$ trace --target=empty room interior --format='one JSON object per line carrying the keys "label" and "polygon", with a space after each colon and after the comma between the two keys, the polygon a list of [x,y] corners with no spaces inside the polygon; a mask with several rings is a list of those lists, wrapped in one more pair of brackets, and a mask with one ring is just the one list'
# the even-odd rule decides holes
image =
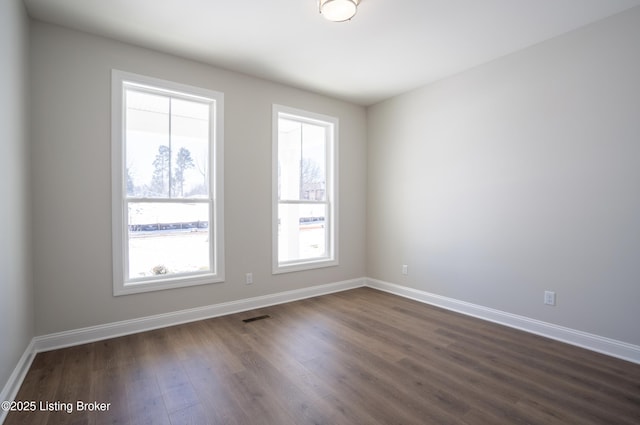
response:
{"label": "empty room interior", "polygon": [[640,424],[640,0],[241,0],[81,0],[3,0],[0,4],[0,200],[0,403],[0,424]]}

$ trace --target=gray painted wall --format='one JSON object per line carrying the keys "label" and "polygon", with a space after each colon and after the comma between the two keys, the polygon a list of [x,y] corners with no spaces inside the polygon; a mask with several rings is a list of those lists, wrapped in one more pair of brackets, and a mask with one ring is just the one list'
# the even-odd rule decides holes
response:
{"label": "gray painted wall", "polygon": [[28,21],[21,0],[0,1],[0,77],[0,163],[0,222],[2,226],[0,244],[0,392],[11,374],[34,334],[33,286],[31,273],[32,259],[30,248],[30,235],[28,120]]}
{"label": "gray painted wall", "polygon": [[[368,108],[368,171],[367,272],[370,277],[635,344],[640,344],[640,88],[640,7],[616,16]],[[557,291],[557,307],[543,306],[543,290]],[[401,276],[401,264],[409,264],[409,276]]]}
{"label": "gray painted wall", "polygon": [[[0,153],[2,221],[11,223],[0,242],[1,275],[0,322],[12,324],[0,330],[0,383],[6,381],[32,336],[56,332],[251,297],[364,276],[371,277],[640,345],[635,323],[639,323],[640,277],[640,88],[640,12],[638,8],[377,105],[368,109],[169,55],[33,21],[30,29],[20,2],[15,0],[0,5],[1,100]],[[227,279],[226,283],[118,297],[112,297],[111,272],[110,159],[110,69],[116,68],[225,92],[225,194]],[[340,117],[340,267],[271,276],[270,174],[272,102]],[[545,288],[558,292],[558,306],[548,308],[541,303]],[[245,272],[254,272],[255,285],[245,286],[243,282]],[[401,264],[409,264],[409,276],[401,276]],[[32,62],[27,73],[27,51]]]}
{"label": "gray painted wall", "polygon": [[[39,22],[32,22],[32,160],[34,196],[33,230],[35,234],[36,331],[39,335],[191,308],[361,277],[365,275],[366,122],[366,110],[362,107],[180,58]],[[113,68],[223,92],[225,96],[225,196],[226,282],[216,284],[117,297],[112,296],[110,126],[111,72]],[[271,115],[273,102],[338,117],[340,121],[339,149],[340,165],[340,266],[312,271],[271,275]],[[254,272],[254,285],[244,285],[245,272]]]}

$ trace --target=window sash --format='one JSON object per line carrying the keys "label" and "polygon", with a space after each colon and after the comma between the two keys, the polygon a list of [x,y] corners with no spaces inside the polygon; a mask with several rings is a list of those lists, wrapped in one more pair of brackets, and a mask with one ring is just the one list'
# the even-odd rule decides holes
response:
{"label": "window sash", "polygon": [[279,260],[279,266],[286,266],[302,264],[309,264],[327,261],[332,259],[331,252],[332,240],[331,236],[332,232],[332,221],[329,217],[331,213],[331,203],[328,201],[309,201],[305,200],[301,201],[296,200],[292,201],[279,201],[277,205],[321,205],[325,206],[325,210],[324,241],[326,246],[324,255],[309,257],[302,257],[298,259],[290,260]]}
{"label": "window sash", "polygon": [[[162,143],[158,148],[165,147],[169,150],[168,165],[169,169],[167,193],[163,194],[157,193],[147,198],[152,199],[207,199],[213,196],[213,190],[210,171],[215,164],[211,151],[215,146],[216,128],[216,108],[217,100],[169,90],[125,81],[123,85],[123,138],[122,145],[126,162],[129,161],[129,146],[140,148],[140,147],[150,142],[137,140],[133,134],[130,140],[128,131],[132,130],[134,134],[152,135],[160,139],[167,138],[161,142],[155,140],[156,143]],[[182,193],[178,195],[174,191],[172,174],[176,152],[181,151],[184,146],[180,146],[179,125],[174,121],[186,118],[198,119],[196,117],[181,115],[179,109],[179,102],[186,102],[208,107],[207,122],[207,151],[205,169],[208,175],[207,193],[202,195],[186,196]],[[134,112],[155,114],[166,127],[160,129],[157,133],[153,131],[137,131],[129,127],[129,113]],[[166,111],[138,109],[128,104],[129,94],[136,94],[149,95],[167,100]],[[138,198],[135,196],[130,196],[125,189],[124,196],[128,198]],[[178,104],[174,106],[174,102],[178,102]]]}
{"label": "window sash", "polygon": [[[123,200],[124,205],[124,209],[127,213],[126,227],[123,230],[124,237],[123,252],[123,256],[126,260],[124,264],[125,268],[124,273],[125,281],[125,285],[134,285],[147,282],[179,280],[184,278],[199,277],[210,275],[215,277],[216,265],[215,261],[216,255],[214,241],[216,237],[214,232],[215,226],[213,226],[214,220],[213,214],[214,208],[213,200],[203,199],[192,200],[174,199],[134,198],[127,198]],[[182,204],[186,205],[203,204],[208,206],[207,223],[208,223],[207,230],[209,241],[207,261],[208,271],[196,271],[194,272],[182,271],[160,276],[131,277],[130,246],[131,234],[131,226],[135,225],[130,222],[128,213],[130,204],[162,204],[166,205],[173,204]],[[159,224],[168,224],[166,223],[156,223]]]}

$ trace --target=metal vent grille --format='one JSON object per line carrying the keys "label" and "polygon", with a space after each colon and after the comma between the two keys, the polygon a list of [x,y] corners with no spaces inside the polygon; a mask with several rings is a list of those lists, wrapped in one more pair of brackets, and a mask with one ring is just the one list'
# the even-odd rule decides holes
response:
{"label": "metal vent grille", "polygon": [[245,323],[247,323],[259,320],[270,318],[270,316],[268,315],[260,315],[262,316],[251,317],[253,318],[243,319],[244,324]]}

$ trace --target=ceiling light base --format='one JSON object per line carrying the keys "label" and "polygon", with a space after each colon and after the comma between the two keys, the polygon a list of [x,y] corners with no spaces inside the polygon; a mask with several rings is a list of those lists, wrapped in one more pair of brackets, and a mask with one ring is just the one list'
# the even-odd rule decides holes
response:
{"label": "ceiling light base", "polygon": [[318,4],[319,6],[319,12],[328,20],[334,22],[342,22],[350,20],[355,16],[360,0],[319,0]]}

